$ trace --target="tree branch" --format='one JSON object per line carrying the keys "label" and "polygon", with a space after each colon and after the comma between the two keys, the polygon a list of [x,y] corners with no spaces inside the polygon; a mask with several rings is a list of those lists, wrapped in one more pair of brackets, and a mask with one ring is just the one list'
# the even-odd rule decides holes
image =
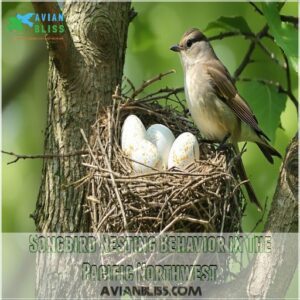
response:
{"label": "tree branch", "polygon": [[135,90],[132,95],[131,98],[133,99],[138,95],[145,90],[145,88],[152,84],[153,83],[162,79],[163,77],[168,75],[172,73],[175,73],[175,70],[171,70],[164,73],[161,73],[153,78],[144,82],[139,89]]}
{"label": "tree branch", "polygon": [[[237,31],[234,31],[230,32],[222,32],[216,35],[209,37],[208,38],[209,41],[220,40],[222,40],[224,38],[237,36],[244,35],[245,37],[249,35],[250,36],[252,35],[250,34],[242,33]],[[253,34],[252,36],[254,36]]]}
{"label": "tree branch", "polygon": [[291,83],[291,78],[289,62],[287,57],[284,51],[281,49],[282,54],[285,62],[285,66],[287,83],[287,93],[289,97],[294,104],[296,108],[296,109],[298,113],[298,102],[297,98],[293,95]]}
{"label": "tree branch", "polygon": [[235,80],[239,81],[248,82],[255,81],[263,84],[272,86],[276,88],[279,93],[282,93],[287,95],[295,105],[297,112],[298,110],[298,102],[294,95],[288,90],[283,87],[279,82],[275,82],[271,80],[260,79],[244,78],[238,78]]}
{"label": "tree branch", "polygon": [[[72,65],[70,60],[74,56],[70,54],[75,50],[75,49],[71,35],[68,27],[65,20],[63,22],[64,29],[64,33],[47,33],[45,37],[48,45],[50,57],[52,58],[55,65],[57,69],[62,77],[67,77],[71,73],[71,69]],[[57,15],[62,13],[58,3],[54,2],[34,2],[33,0],[32,4],[37,14],[42,14],[46,12],[51,14],[55,14]],[[59,25],[62,22],[51,22],[46,19],[42,21],[43,26],[46,28],[55,24]]]}
{"label": "tree branch", "polygon": [[[231,37],[242,36],[246,39],[249,39],[258,44],[258,45],[263,51],[265,53],[277,64],[281,67],[284,68],[284,67],[280,62],[275,56],[274,53],[270,52],[262,43],[257,37],[255,34],[251,33],[244,33],[246,32],[241,33],[241,32],[230,31],[228,32],[222,32],[216,35],[209,37],[208,38],[209,41],[220,40],[221,40],[224,38]],[[263,33],[264,34],[260,37],[264,36],[267,36],[267,33]]]}
{"label": "tree branch", "polygon": [[10,152],[2,150],[1,152],[4,154],[5,154],[16,157],[15,158],[15,159],[7,163],[8,165],[16,162],[21,159],[48,159],[59,158],[63,158],[81,155],[85,154],[89,154],[88,153],[87,151],[79,151],[71,153],[61,154],[47,154],[29,155],[23,155],[17,154],[13,152]]}
{"label": "tree branch", "polygon": [[251,56],[255,48],[255,41],[252,41],[242,61],[239,66],[234,73],[233,78],[234,81],[236,81],[236,80],[246,67],[250,62],[251,58]]}
{"label": "tree branch", "polygon": [[[297,26],[299,21],[298,17],[282,15],[280,15],[281,22],[282,21],[292,23],[296,26]],[[264,16],[264,15],[261,9],[259,9],[257,5],[253,2],[249,1],[249,3],[259,15]]]}
{"label": "tree branch", "polygon": [[248,49],[242,61],[239,66],[234,73],[233,78],[234,81],[237,81],[236,80],[250,62],[251,61],[251,57],[256,45],[257,41],[262,37],[268,32],[268,25],[265,25],[259,33],[257,33],[257,34],[250,44]]}
{"label": "tree branch", "polygon": [[259,14],[263,16],[263,14],[262,10],[260,10],[256,4],[254,2],[250,1],[249,2],[249,3],[252,7],[253,5],[254,10]]}
{"label": "tree branch", "polygon": [[281,15],[280,16],[281,20],[285,22],[293,23],[296,26],[298,26],[299,21],[298,17],[291,16]]}
{"label": "tree branch", "polygon": [[129,12],[129,22],[132,22],[134,19],[138,14],[133,7],[132,7]]}
{"label": "tree branch", "polygon": [[259,41],[258,39],[257,44],[262,50],[266,55],[268,55],[270,59],[274,61],[277,65],[284,69],[285,69],[285,66],[281,64],[281,63],[276,57],[274,53],[269,51],[267,47],[266,48],[260,40]]}
{"label": "tree branch", "polygon": [[[256,80],[265,84],[269,84],[274,85],[278,88],[278,92],[284,93],[288,96],[295,106],[298,113],[298,100],[294,95],[292,91],[290,70],[288,58],[282,49],[280,48],[281,52],[282,52],[285,63],[286,64],[282,65],[272,52],[271,52],[261,43],[260,39],[265,36],[269,38],[274,42],[274,37],[268,34],[268,25],[265,25],[263,29],[253,38],[245,55],[242,61],[239,66],[234,73],[233,78],[234,81],[237,81],[240,75],[247,66],[251,61],[251,57],[255,49],[256,44],[276,63],[286,71],[287,89],[283,88],[279,83],[275,83],[275,85],[272,81],[262,80]],[[250,6],[251,4],[259,14],[263,15],[262,11],[258,8],[256,4],[252,2],[249,2]],[[298,18],[291,17],[285,18],[288,16],[281,16],[281,19],[287,19],[299,22],[298,21]],[[249,81],[252,79],[240,79],[245,81]]]}

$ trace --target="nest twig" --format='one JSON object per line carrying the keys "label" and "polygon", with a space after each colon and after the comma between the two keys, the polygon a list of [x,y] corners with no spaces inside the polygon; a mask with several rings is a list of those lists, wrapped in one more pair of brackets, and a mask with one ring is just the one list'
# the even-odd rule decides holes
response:
{"label": "nest twig", "polygon": [[[154,93],[136,99],[147,86],[162,78],[166,73],[145,82],[143,86],[136,90],[130,81],[131,97],[121,93],[118,89],[113,97],[113,104],[105,109],[92,128],[93,134],[88,139],[82,131],[89,154],[84,157],[83,165],[87,167],[89,194],[86,205],[91,221],[91,231],[96,232],[164,232],[168,231],[179,232],[235,232],[241,230],[241,221],[244,200],[233,164],[234,152],[230,147],[221,151],[216,150],[213,144],[202,142],[199,132],[190,119],[184,103],[179,97],[180,89],[162,89]],[[164,124],[177,136],[183,132],[189,131],[197,137],[200,146],[200,160],[190,165],[184,171],[175,169],[163,171],[153,169],[149,174],[132,174],[131,161],[122,151],[120,147],[120,135],[123,122],[129,114],[135,114],[141,119],[146,127],[156,123]]]}

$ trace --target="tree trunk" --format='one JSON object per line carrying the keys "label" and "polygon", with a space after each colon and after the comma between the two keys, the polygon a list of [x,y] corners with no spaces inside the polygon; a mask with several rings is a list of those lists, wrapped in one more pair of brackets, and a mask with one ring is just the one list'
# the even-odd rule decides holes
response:
{"label": "tree trunk", "polygon": [[293,139],[287,151],[285,159],[281,167],[280,174],[278,181],[277,186],[268,218],[267,223],[265,227],[265,231],[278,232],[282,232],[297,233],[299,229],[298,224],[298,142],[298,132]]}
{"label": "tree trunk", "polygon": [[[63,40],[53,41],[50,35],[46,36],[50,55],[48,88],[49,92],[48,117],[45,138],[45,153],[56,153],[63,154],[76,152],[83,148],[83,141],[80,131],[80,127],[88,134],[91,126],[95,121],[98,113],[104,105],[108,105],[111,101],[111,97],[117,85],[121,83],[124,61],[128,27],[130,20],[130,3],[67,2],[63,10],[67,25]],[[83,168],[80,162],[80,156],[72,156],[44,161],[41,186],[35,211],[33,215],[38,232],[76,232],[89,231],[89,225],[84,213],[84,203],[87,191],[85,185],[75,188],[74,184],[84,176]],[[51,3],[34,3],[32,3],[37,12],[42,12],[47,5],[47,11],[59,12],[58,4]]]}

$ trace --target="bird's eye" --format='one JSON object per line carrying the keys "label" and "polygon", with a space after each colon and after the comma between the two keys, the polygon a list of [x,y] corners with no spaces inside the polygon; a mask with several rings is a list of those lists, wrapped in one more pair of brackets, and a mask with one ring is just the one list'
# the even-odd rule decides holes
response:
{"label": "bird's eye", "polygon": [[188,41],[187,39],[186,46],[189,48],[192,46],[193,42],[190,38]]}

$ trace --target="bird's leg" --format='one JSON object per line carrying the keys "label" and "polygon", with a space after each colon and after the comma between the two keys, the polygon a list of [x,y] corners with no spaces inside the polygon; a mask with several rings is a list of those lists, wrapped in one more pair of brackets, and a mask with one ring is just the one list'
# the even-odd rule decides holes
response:
{"label": "bird's leg", "polygon": [[190,115],[190,112],[188,108],[185,108],[184,111],[183,111],[185,116]]}
{"label": "bird's leg", "polygon": [[226,149],[227,146],[226,143],[230,137],[232,135],[229,133],[227,133],[221,142],[217,149],[217,150],[221,151],[219,150],[223,150]]}

